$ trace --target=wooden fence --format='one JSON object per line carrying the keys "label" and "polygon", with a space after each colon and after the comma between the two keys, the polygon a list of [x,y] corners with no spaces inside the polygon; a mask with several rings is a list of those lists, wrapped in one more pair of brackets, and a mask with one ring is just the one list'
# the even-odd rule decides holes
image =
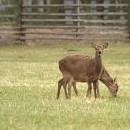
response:
{"label": "wooden fence", "polygon": [[[129,24],[129,15],[128,11],[129,5],[128,3],[111,3],[107,0],[103,3],[97,3],[93,2],[85,4],[81,3],[80,0],[76,0],[76,3],[68,4],[67,3],[61,4],[43,4],[45,3],[39,4],[30,4],[24,1],[25,0],[20,0],[18,4],[4,4],[0,5],[0,42],[2,43],[13,42],[11,43],[18,42],[41,42],[47,40],[74,40],[81,41],[79,40],[90,41],[130,41],[128,22]],[[11,11],[3,13],[6,9]]]}

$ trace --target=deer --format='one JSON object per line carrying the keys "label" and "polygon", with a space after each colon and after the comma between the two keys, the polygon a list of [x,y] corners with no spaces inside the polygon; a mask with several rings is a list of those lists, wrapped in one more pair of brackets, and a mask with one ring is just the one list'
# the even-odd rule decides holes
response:
{"label": "deer", "polygon": [[[102,45],[99,44],[99,45],[91,43],[91,45],[95,50],[95,57],[93,58],[89,57],[91,56],[78,55],[68,56],[64,58],[59,61],[59,69],[61,72],[63,76],[64,82],[63,86],[64,88],[66,98],[70,99],[71,97],[71,86],[75,81],[78,82],[82,82],[86,81],[88,85],[87,97],[90,96],[90,89],[92,88],[91,84],[93,83],[94,93],[95,100],[97,98],[97,94],[96,89],[98,92],[98,80],[99,80],[103,69],[102,60],[102,55],[104,50],[108,47],[108,43],[106,43]],[[68,83],[68,94],[67,91],[66,86]]]}
{"label": "deer", "polygon": [[[116,78],[113,79],[110,75],[105,68],[104,66],[103,69],[101,76],[99,80],[104,84],[106,85],[113,97],[116,97],[119,86],[118,86]],[[61,88],[64,84],[65,83],[64,78],[63,78],[59,80],[58,83],[58,88],[57,97],[55,98],[59,99],[60,92]],[[77,96],[78,96],[78,92],[76,86],[76,82],[75,80],[72,84],[74,91],[76,95]],[[97,91],[97,96],[100,97],[100,93],[98,87],[96,91]],[[91,95],[91,87],[89,90],[86,91]],[[87,82],[85,80],[84,78],[84,82]]]}

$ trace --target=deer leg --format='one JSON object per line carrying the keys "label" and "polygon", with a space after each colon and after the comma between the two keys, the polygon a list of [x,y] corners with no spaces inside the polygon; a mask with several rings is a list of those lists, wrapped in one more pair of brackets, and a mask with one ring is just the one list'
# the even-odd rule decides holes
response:
{"label": "deer leg", "polygon": [[63,86],[64,90],[66,99],[68,99],[67,88],[67,81],[65,79],[64,82]]}
{"label": "deer leg", "polygon": [[98,89],[98,81],[94,81],[93,84],[94,94],[95,100],[97,97],[97,92],[100,91],[96,89]]}
{"label": "deer leg", "polygon": [[58,88],[57,95],[56,99],[59,99],[61,87],[63,86],[65,81],[64,82],[64,78],[63,78],[59,80],[58,83]]}
{"label": "deer leg", "polygon": [[68,98],[71,99],[71,89],[72,83],[75,81],[72,79],[73,78],[69,79],[68,84]]}
{"label": "deer leg", "polygon": [[97,90],[97,96],[99,99],[100,95],[99,86],[99,84],[98,80],[96,84],[97,88],[96,86]]}
{"label": "deer leg", "polygon": [[78,96],[78,92],[76,86],[76,82],[74,82],[72,83],[74,91],[76,95],[77,96]]}
{"label": "deer leg", "polygon": [[71,83],[68,83],[68,98],[71,99]]}
{"label": "deer leg", "polygon": [[89,97],[90,99],[91,95],[91,88],[92,90],[91,82],[88,82],[88,86],[87,93],[86,97]]}
{"label": "deer leg", "polygon": [[94,81],[93,84],[94,94],[95,100],[96,98],[96,85]]}

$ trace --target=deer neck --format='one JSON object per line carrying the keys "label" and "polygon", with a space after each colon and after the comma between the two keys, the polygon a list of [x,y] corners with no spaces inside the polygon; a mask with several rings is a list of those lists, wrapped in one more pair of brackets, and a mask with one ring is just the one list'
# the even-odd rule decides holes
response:
{"label": "deer neck", "polygon": [[95,56],[96,66],[96,72],[99,74],[101,72],[102,68],[102,58],[100,54],[100,57],[97,53]]}
{"label": "deer neck", "polygon": [[103,83],[109,88],[110,88],[109,85],[110,87],[110,82],[113,80],[109,74],[105,69],[103,69],[103,73],[100,79],[102,83]]}
{"label": "deer neck", "polygon": [[112,89],[112,85],[110,83],[112,80],[112,78],[110,77],[106,78],[101,78],[100,81],[104,84],[106,85],[110,92]]}
{"label": "deer neck", "polygon": [[109,89],[109,85],[110,79],[109,78],[102,78],[100,79],[102,83],[104,83]]}

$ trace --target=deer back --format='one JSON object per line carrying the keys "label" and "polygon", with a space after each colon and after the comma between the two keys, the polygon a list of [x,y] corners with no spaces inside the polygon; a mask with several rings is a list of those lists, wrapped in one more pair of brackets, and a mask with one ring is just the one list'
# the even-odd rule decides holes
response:
{"label": "deer back", "polygon": [[66,73],[68,73],[73,76],[76,81],[81,81],[81,82],[85,81],[89,79],[94,79],[94,78],[96,74],[95,73],[95,59],[92,58],[88,56],[78,55],[72,55],[74,56],[70,56],[66,57],[63,59],[59,61],[59,68],[63,75]]}

